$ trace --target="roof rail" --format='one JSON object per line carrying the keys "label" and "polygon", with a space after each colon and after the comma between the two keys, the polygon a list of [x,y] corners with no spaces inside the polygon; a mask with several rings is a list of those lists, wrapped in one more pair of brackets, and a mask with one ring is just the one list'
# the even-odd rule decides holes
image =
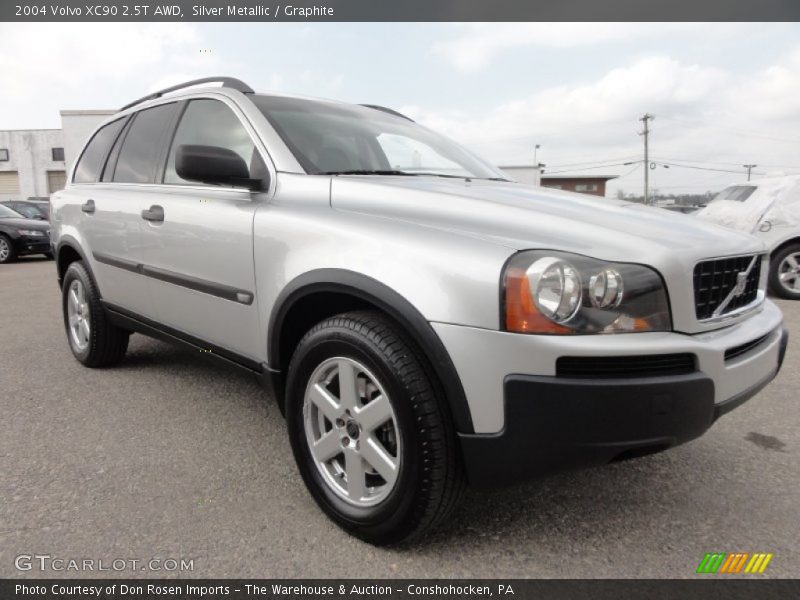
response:
{"label": "roof rail", "polygon": [[236,78],[221,76],[216,76],[192,80],[169,87],[152,93],[123,106],[119,111],[123,111],[145,101],[158,98],[167,93],[193,86],[206,83],[222,83],[222,87],[227,87],[248,94],[255,93],[253,89],[245,83]]}
{"label": "roof rail", "polygon": [[390,108],[384,107],[379,105],[367,104],[361,104],[360,106],[369,108],[383,112],[405,119],[409,121],[414,122],[411,118],[401,113]]}

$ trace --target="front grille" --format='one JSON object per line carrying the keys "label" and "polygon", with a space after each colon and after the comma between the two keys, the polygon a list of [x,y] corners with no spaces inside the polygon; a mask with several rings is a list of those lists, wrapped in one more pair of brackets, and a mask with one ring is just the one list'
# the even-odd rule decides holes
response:
{"label": "front grille", "polygon": [[639,356],[573,357],[561,357],[556,360],[556,374],[560,377],[585,378],[611,378],[660,376],[693,373],[696,369],[696,360],[694,354],[686,353],[643,355]]}
{"label": "front grille", "polygon": [[[713,317],[715,312],[736,287],[738,274],[746,271],[754,256],[744,256],[704,261],[696,265],[694,271],[694,288],[696,316],[698,320],[704,320]],[[744,289],[739,295],[732,298],[717,317],[726,314],[748,305],[757,299],[761,265],[761,256],[757,256],[755,263],[746,278]]]}
{"label": "front grille", "polygon": [[726,350],[724,356],[725,361],[730,361],[744,354],[757,347],[767,340],[770,334],[768,334],[738,346],[732,347]]}

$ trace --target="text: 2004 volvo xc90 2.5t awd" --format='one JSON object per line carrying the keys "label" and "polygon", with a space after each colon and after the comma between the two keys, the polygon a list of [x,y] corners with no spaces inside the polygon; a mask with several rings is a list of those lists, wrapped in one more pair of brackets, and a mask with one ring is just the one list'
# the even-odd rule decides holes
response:
{"label": "text: 2004 volvo xc90 2.5t awd", "polygon": [[787,343],[780,310],[765,297],[766,248],[754,237],[653,208],[517,184],[465,149],[387,108],[256,93],[238,79],[214,78],[222,87],[197,87],[197,81],[149,95],[110,118],[90,138],[70,174],[66,189],[53,195],[51,217],[67,337],[75,357],[87,367],[108,366],[122,359],[132,331],[183,343],[264,376],[287,419],[290,441],[302,479],[321,508],[343,528],[375,544],[399,542],[434,526],[453,508],[465,483],[486,486],[659,451],[700,436],[720,416],[748,399],[777,374]]}

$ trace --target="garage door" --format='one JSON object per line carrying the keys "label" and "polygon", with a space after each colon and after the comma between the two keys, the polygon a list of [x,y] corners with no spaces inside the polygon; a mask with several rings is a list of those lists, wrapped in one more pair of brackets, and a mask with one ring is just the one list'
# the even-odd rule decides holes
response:
{"label": "garage door", "polygon": [[65,171],[48,171],[48,189],[50,194],[64,189],[66,181],[66,175]]}
{"label": "garage door", "polygon": [[19,186],[18,173],[14,171],[4,171],[0,173],[0,194],[19,194]]}

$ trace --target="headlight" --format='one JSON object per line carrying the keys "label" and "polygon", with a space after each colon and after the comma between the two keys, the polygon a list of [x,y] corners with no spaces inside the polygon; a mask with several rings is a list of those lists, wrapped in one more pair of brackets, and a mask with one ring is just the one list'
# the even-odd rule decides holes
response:
{"label": "headlight", "polygon": [[19,232],[21,235],[29,237],[41,237],[45,236],[45,232],[38,230],[30,230],[20,229]]}
{"label": "headlight", "polygon": [[607,262],[579,255],[553,251],[537,251],[521,251],[509,261],[504,274],[504,294],[505,328],[512,332],[567,335],[575,334],[659,331],[667,331],[672,329],[667,295],[661,276],[650,268],[636,264]]}

